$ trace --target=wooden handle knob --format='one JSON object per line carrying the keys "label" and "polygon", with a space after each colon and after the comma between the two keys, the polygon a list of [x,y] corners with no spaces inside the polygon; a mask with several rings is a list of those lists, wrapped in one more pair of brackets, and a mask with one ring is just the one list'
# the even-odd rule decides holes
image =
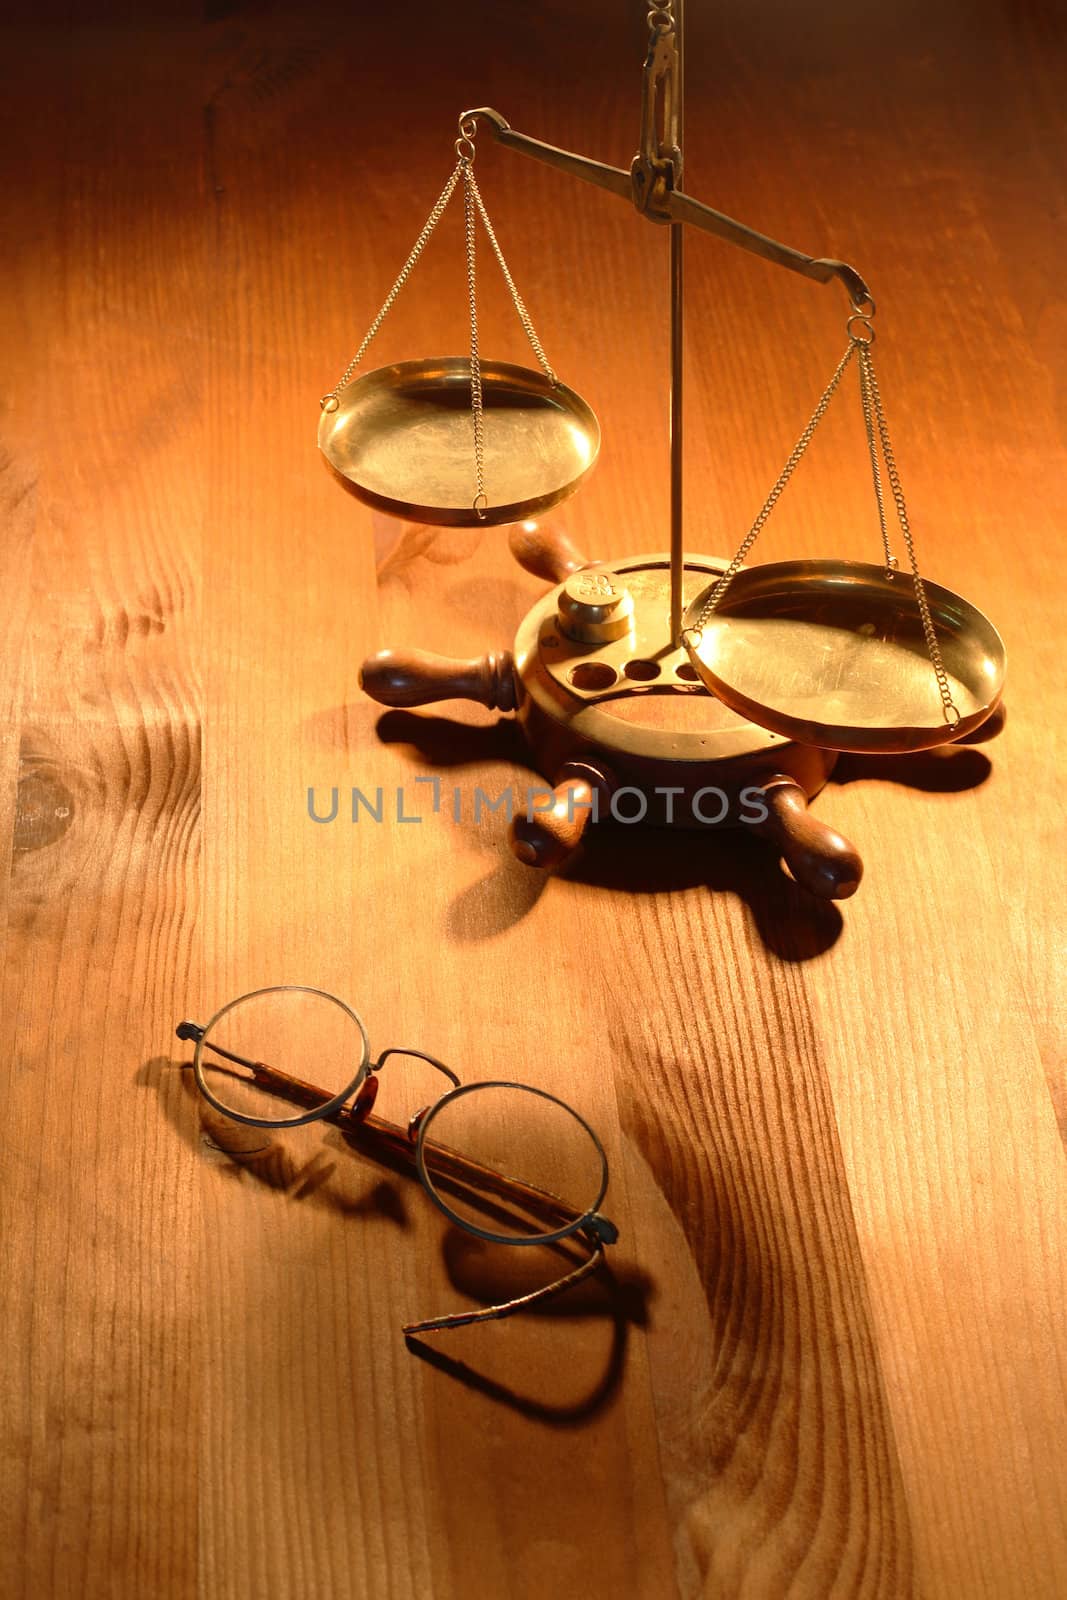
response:
{"label": "wooden handle knob", "polygon": [[517,562],[526,570],[552,584],[561,583],[571,574],[589,564],[588,558],[578,550],[564,530],[558,525],[547,528],[536,522],[514,524],[509,535],[509,547]]}
{"label": "wooden handle knob", "polygon": [[809,812],[806,793],[790,780],[777,784],[763,786],[769,817],[753,826],[755,832],[768,839],[780,850],[797,882],[814,894],[825,899],[846,899],[856,892],[863,874],[862,860],[852,843]]}
{"label": "wooden handle knob", "polygon": [[543,809],[515,816],[509,828],[509,844],[515,856],[526,865],[550,871],[563,864],[579,845],[595,808],[609,791],[611,781],[594,768],[576,767],[563,769],[565,774],[555,787],[553,804]]}
{"label": "wooden handle knob", "polygon": [[360,685],[366,694],[379,703],[393,707],[410,707],[452,699],[470,700],[492,709],[513,710],[516,704],[517,687],[511,655],[506,651],[468,660],[449,658],[418,649],[381,651],[364,661],[359,676]]}

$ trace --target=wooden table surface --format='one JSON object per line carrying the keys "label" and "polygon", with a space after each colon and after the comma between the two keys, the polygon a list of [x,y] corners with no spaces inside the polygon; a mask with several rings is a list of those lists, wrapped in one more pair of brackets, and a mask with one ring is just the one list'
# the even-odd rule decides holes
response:
{"label": "wooden table surface", "polygon": [[[815,807],[864,851],[866,880],[840,908],[803,897],[756,841],[628,831],[546,881],[511,859],[498,817],[348,822],[348,789],[394,791],[436,771],[463,796],[531,779],[507,720],[464,705],[381,717],[357,687],[360,659],[388,642],[468,654],[504,647],[543,586],[514,566],[503,531],[427,533],[371,513],[339,488],[316,453],[317,402],[354,350],[450,170],[456,113],[486,103],[535,136],[626,166],[635,148],[645,24],[641,5],[396,2],[388,7],[125,7],[83,15],[27,4],[7,29],[3,118],[2,840],[4,900],[3,1594],[14,1596],[803,1596],[1058,1597],[1067,1593],[1064,1270],[1067,1098],[1061,1035],[1062,807],[1051,764],[1062,741],[1063,385],[1063,44],[1048,0],[889,0],[885,6],[693,5],[688,54],[687,190],[781,239],[856,262],[877,296],[880,374],[925,569],[990,613],[1008,643],[1010,723],[999,742],[938,756],[844,762]],[[600,1131],[610,1156],[615,1276],[540,1313],[437,1337],[435,1361],[408,1352],[400,1323],[543,1280],[553,1263],[465,1243],[418,1191],[313,1128],[284,1139],[267,1169],[206,1138],[174,1024],[262,983],[324,986],[360,1008],[376,1046],[399,1038],[440,1055],[470,1078],[514,1075],[570,1098]],[[500,238],[556,367],[601,416],[602,460],[561,520],[596,558],[666,545],[666,237],[619,202],[482,142],[477,171]],[[844,298],[696,235],[688,243],[688,546],[727,554],[737,545],[844,346]],[[876,559],[878,544],[858,406],[838,404],[758,550]],[[460,214],[447,218],[380,338],[380,360],[465,349]],[[522,361],[523,337],[485,253],[483,349]],[[308,787],[343,795],[337,823],[309,821]]]}

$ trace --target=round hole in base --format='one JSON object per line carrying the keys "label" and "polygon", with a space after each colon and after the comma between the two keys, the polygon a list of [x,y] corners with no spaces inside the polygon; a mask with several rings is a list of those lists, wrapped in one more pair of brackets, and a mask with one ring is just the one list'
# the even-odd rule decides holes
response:
{"label": "round hole in base", "polygon": [[625,664],[624,671],[626,676],[633,681],[642,682],[648,682],[660,677],[660,665],[652,660],[642,659],[634,659]]}
{"label": "round hole in base", "polygon": [[678,678],[686,682],[695,682],[699,681],[699,676],[693,665],[689,662],[684,662],[675,667],[675,673]]}
{"label": "round hole in base", "polygon": [[573,686],[583,691],[602,691],[610,688],[616,683],[618,676],[614,668],[603,662],[590,661],[577,664],[568,672],[568,679]]}

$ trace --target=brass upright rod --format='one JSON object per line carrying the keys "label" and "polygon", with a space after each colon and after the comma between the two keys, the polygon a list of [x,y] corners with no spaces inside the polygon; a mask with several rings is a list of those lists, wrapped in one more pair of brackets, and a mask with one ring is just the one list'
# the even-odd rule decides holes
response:
{"label": "brass upright rod", "polygon": [[683,532],[683,235],[682,224],[670,224],[671,374],[669,419],[670,441],[670,635],[672,644],[679,644],[682,626],[684,557]]}
{"label": "brass upright rod", "polygon": [[[684,319],[683,224],[674,221],[670,225],[670,352],[671,370],[669,420],[670,444],[670,637],[673,646],[679,643],[682,628],[684,563],[683,522],[683,435]],[[675,0],[674,6],[676,55],[672,88],[675,98],[679,160],[676,175],[676,186],[681,189],[682,179],[681,151],[683,146],[684,78],[684,0]]]}

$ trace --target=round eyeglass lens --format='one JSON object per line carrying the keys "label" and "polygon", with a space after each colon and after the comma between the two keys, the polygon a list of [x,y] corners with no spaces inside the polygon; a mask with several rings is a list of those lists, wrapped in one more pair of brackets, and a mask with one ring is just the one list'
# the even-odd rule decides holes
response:
{"label": "round eyeglass lens", "polygon": [[419,1173],[433,1199],[455,1222],[478,1235],[506,1242],[532,1241],[564,1235],[600,1204],[607,1186],[607,1163],[596,1136],[572,1108],[542,1091],[508,1082],[469,1085],[446,1094],[423,1119],[419,1135]]}
{"label": "round eyeglass lens", "polygon": [[198,1086],[215,1108],[240,1120],[276,1126],[297,1126],[338,1105],[357,1088],[365,1072],[369,1045],[359,1016],[337,998],[317,990],[300,987],[274,987],[247,994],[220,1010],[207,1026],[194,1058]]}

